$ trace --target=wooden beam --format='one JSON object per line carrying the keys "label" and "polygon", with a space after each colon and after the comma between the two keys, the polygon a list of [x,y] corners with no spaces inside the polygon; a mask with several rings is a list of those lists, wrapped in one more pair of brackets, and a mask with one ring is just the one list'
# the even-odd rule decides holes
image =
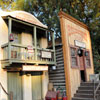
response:
{"label": "wooden beam", "polygon": [[36,26],[35,25],[33,29],[34,31],[33,35],[34,33],[34,40],[35,52],[35,60],[37,60],[37,36],[36,32],[37,34],[36,30]]}
{"label": "wooden beam", "polygon": [[12,20],[13,19],[9,18],[8,23],[8,59],[12,58],[11,57],[11,47],[9,38],[12,31]]}
{"label": "wooden beam", "polygon": [[29,23],[18,19],[14,18],[10,16],[9,15],[8,19],[11,18],[12,18],[12,20],[23,24],[26,25],[33,27],[35,26],[36,27],[40,29],[50,31],[48,32],[53,32],[53,31],[48,29],[48,28],[41,27],[34,24]]}
{"label": "wooden beam", "polygon": [[52,41],[54,53],[54,61],[56,65],[56,60],[55,49],[55,43],[54,32],[50,33],[52,34]]}
{"label": "wooden beam", "polygon": [[66,35],[65,22],[64,18],[62,17],[60,17],[61,30],[62,38],[63,49],[64,63],[65,74],[66,84],[66,92],[67,90],[66,94],[68,98],[68,100],[71,100],[71,96],[72,98],[71,93],[71,81],[70,76],[69,63],[70,63],[68,59],[69,58],[68,53],[68,48],[69,50],[68,46],[68,42],[66,42],[67,40]]}

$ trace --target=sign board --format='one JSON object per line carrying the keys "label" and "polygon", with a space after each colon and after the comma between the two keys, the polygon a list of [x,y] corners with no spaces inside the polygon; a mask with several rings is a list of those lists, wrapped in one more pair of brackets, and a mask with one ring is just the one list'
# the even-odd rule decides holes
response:
{"label": "sign board", "polygon": [[43,51],[41,53],[41,57],[44,58],[52,58],[52,56],[51,52]]}
{"label": "sign board", "polygon": [[40,66],[32,65],[34,66],[30,65],[23,65],[22,68],[23,71],[48,71],[48,66]]}
{"label": "sign board", "polygon": [[86,48],[86,44],[83,42],[82,42],[75,40],[75,46],[81,47],[82,48]]}
{"label": "sign board", "polygon": [[34,49],[33,46],[29,45],[27,46],[28,52],[29,53],[34,53]]}

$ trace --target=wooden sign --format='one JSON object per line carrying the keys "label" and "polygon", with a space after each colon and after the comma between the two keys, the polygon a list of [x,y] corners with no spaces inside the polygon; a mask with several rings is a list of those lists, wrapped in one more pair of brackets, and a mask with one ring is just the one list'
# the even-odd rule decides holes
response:
{"label": "wooden sign", "polygon": [[23,65],[22,70],[25,71],[48,71],[48,66],[38,66],[32,65],[34,66],[30,65]]}
{"label": "wooden sign", "polygon": [[86,44],[83,42],[82,42],[75,40],[75,46],[81,47],[82,48],[86,48]]}
{"label": "wooden sign", "polygon": [[52,56],[51,52],[42,51],[41,54],[42,58],[52,58]]}
{"label": "wooden sign", "polygon": [[34,53],[34,49],[33,46],[29,45],[27,46],[28,52],[29,53]]}

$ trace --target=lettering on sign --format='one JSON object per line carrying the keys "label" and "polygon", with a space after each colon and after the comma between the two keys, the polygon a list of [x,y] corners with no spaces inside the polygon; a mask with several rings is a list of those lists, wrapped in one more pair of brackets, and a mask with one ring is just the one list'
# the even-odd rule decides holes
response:
{"label": "lettering on sign", "polygon": [[52,58],[52,56],[51,52],[42,51],[41,54],[42,58]]}
{"label": "lettering on sign", "polygon": [[75,46],[81,47],[82,48],[86,48],[86,44],[83,42],[82,42],[75,40]]}
{"label": "lettering on sign", "polygon": [[27,65],[23,65],[22,70],[25,71],[48,71],[48,66],[37,66]]}

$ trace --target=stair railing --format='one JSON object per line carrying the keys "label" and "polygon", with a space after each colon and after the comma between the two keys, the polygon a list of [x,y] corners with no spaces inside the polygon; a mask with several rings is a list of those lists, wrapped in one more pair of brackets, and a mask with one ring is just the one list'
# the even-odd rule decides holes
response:
{"label": "stair railing", "polygon": [[9,93],[6,91],[0,81],[0,85],[5,94],[9,97],[9,100],[13,100],[13,93],[11,92]]}
{"label": "stair railing", "polygon": [[98,80],[100,76],[100,72],[94,80],[94,100],[100,100],[100,93],[96,93],[100,91],[98,91],[100,87],[100,80],[98,81],[98,85],[96,85],[97,83],[97,78]]}

